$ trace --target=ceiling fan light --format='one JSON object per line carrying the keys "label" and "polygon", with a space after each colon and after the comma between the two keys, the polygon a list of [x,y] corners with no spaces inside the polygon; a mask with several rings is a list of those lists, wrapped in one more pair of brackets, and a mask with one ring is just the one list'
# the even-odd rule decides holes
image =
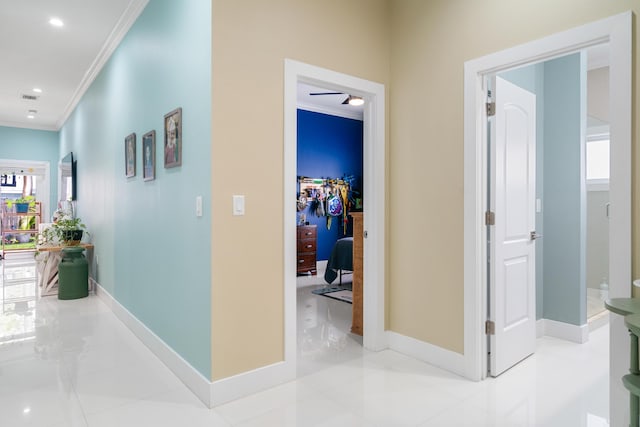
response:
{"label": "ceiling fan light", "polygon": [[364,104],[364,101],[362,97],[353,96],[349,96],[349,100],[348,101],[349,105],[356,106],[360,106]]}

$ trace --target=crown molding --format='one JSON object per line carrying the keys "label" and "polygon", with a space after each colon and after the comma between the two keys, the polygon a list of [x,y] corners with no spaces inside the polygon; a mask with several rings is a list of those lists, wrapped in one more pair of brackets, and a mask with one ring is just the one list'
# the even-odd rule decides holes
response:
{"label": "crown molding", "polygon": [[121,16],[114,28],[107,38],[104,45],[83,77],[79,85],[76,89],[71,99],[65,108],[61,117],[56,124],[56,131],[62,127],[76,107],[77,105],[111,56],[147,5],[150,0],[132,0]]}
{"label": "crown molding", "polygon": [[0,127],[4,127],[19,128],[36,130],[51,131],[57,131],[60,129],[54,125],[50,125],[31,123],[16,122],[8,121],[4,121],[0,120]]}

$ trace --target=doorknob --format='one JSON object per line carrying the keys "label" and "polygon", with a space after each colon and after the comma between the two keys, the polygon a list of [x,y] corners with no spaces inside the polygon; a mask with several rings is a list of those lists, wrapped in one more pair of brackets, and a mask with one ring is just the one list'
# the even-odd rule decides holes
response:
{"label": "doorknob", "polygon": [[530,240],[533,240],[531,241],[544,237],[540,234],[539,234],[535,231],[531,231],[530,234]]}

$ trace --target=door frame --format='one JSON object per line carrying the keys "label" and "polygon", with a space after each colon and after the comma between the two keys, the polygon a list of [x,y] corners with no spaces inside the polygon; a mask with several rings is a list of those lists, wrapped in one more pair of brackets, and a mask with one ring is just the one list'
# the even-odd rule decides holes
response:
{"label": "door frame", "polygon": [[[610,201],[612,206],[609,236],[610,240],[610,297],[628,297],[631,293],[631,195],[632,65],[632,12],[626,12],[466,62],[464,66],[464,324],[464,344],[465,376],[476,381],[486,377],[486,338],[484,330],[487,297],[486,292],[486,238],[484,216],[486,209],[487,169],[486,111],[483,107],[486,99],[485,76],[519,66],[540,62],[566,55],[594,45],[608,42],[610,47],[610,115],[611,149]],[[610,324],[610,373],[611,377],[610,406],[613,425],[624,425],[624,422],[613,422],[617,414],[626,413],[625,406],[628,398],[619,380],[628,364],[629,343],[620,316],[612,316]]]}
{"label": "door frame", "polygon": [[385,183],[386,171],[385,148],[385,85],[285,58],[284,69],[284,199],[284,285],[285,361],[295,374],[297,338],[296,271],[296,213],[295,209],[297,166],[297,83],[302,82],[363,97],[365,101],[363,127],[364,220],[364,229],[368,235],[364,240],[363,278],[367,288],[363,296],[363,345],[366,349],[377,351],[387,348],[384,333],[385,247]]}
{"label": "door frame", "polygon": [[[41,218],[50,219],[51,191],[51,183],[50,162],[46,161],[25,160],[7,159],[0,159],[0,169],[5,170],[5,169],[10,170],[16,169],[27,170],[27,173],[22,173],[25,175],[36,176],[37,182],[37,199],[44,202],[44,206],[41,213]],[[42,174],[38,174],[28,173],[31,170],[42,171]]]}

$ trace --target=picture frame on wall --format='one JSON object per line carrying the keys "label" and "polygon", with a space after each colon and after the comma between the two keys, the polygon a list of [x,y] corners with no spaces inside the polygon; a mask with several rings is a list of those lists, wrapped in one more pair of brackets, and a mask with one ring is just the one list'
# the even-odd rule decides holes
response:
{"label": "picture frame on wall", "polygon": [[125,176],[128,178],[135,177],[136,173],[136,133],[132,133],[125,138]]}
{"label": "picture frame on wall", "polygon": [[182,162],[182,108],[178,108],[164,115],[164,142],[163,146],[164,160],[164,167],[169,168],[181,166]]}
{"label": "picture frame on wall", "polygon": [[152,131],[145,133],[142,138],[143,180],[146,181],[150,181],[155,179],[156,160],[156,133],[154,129]]}

